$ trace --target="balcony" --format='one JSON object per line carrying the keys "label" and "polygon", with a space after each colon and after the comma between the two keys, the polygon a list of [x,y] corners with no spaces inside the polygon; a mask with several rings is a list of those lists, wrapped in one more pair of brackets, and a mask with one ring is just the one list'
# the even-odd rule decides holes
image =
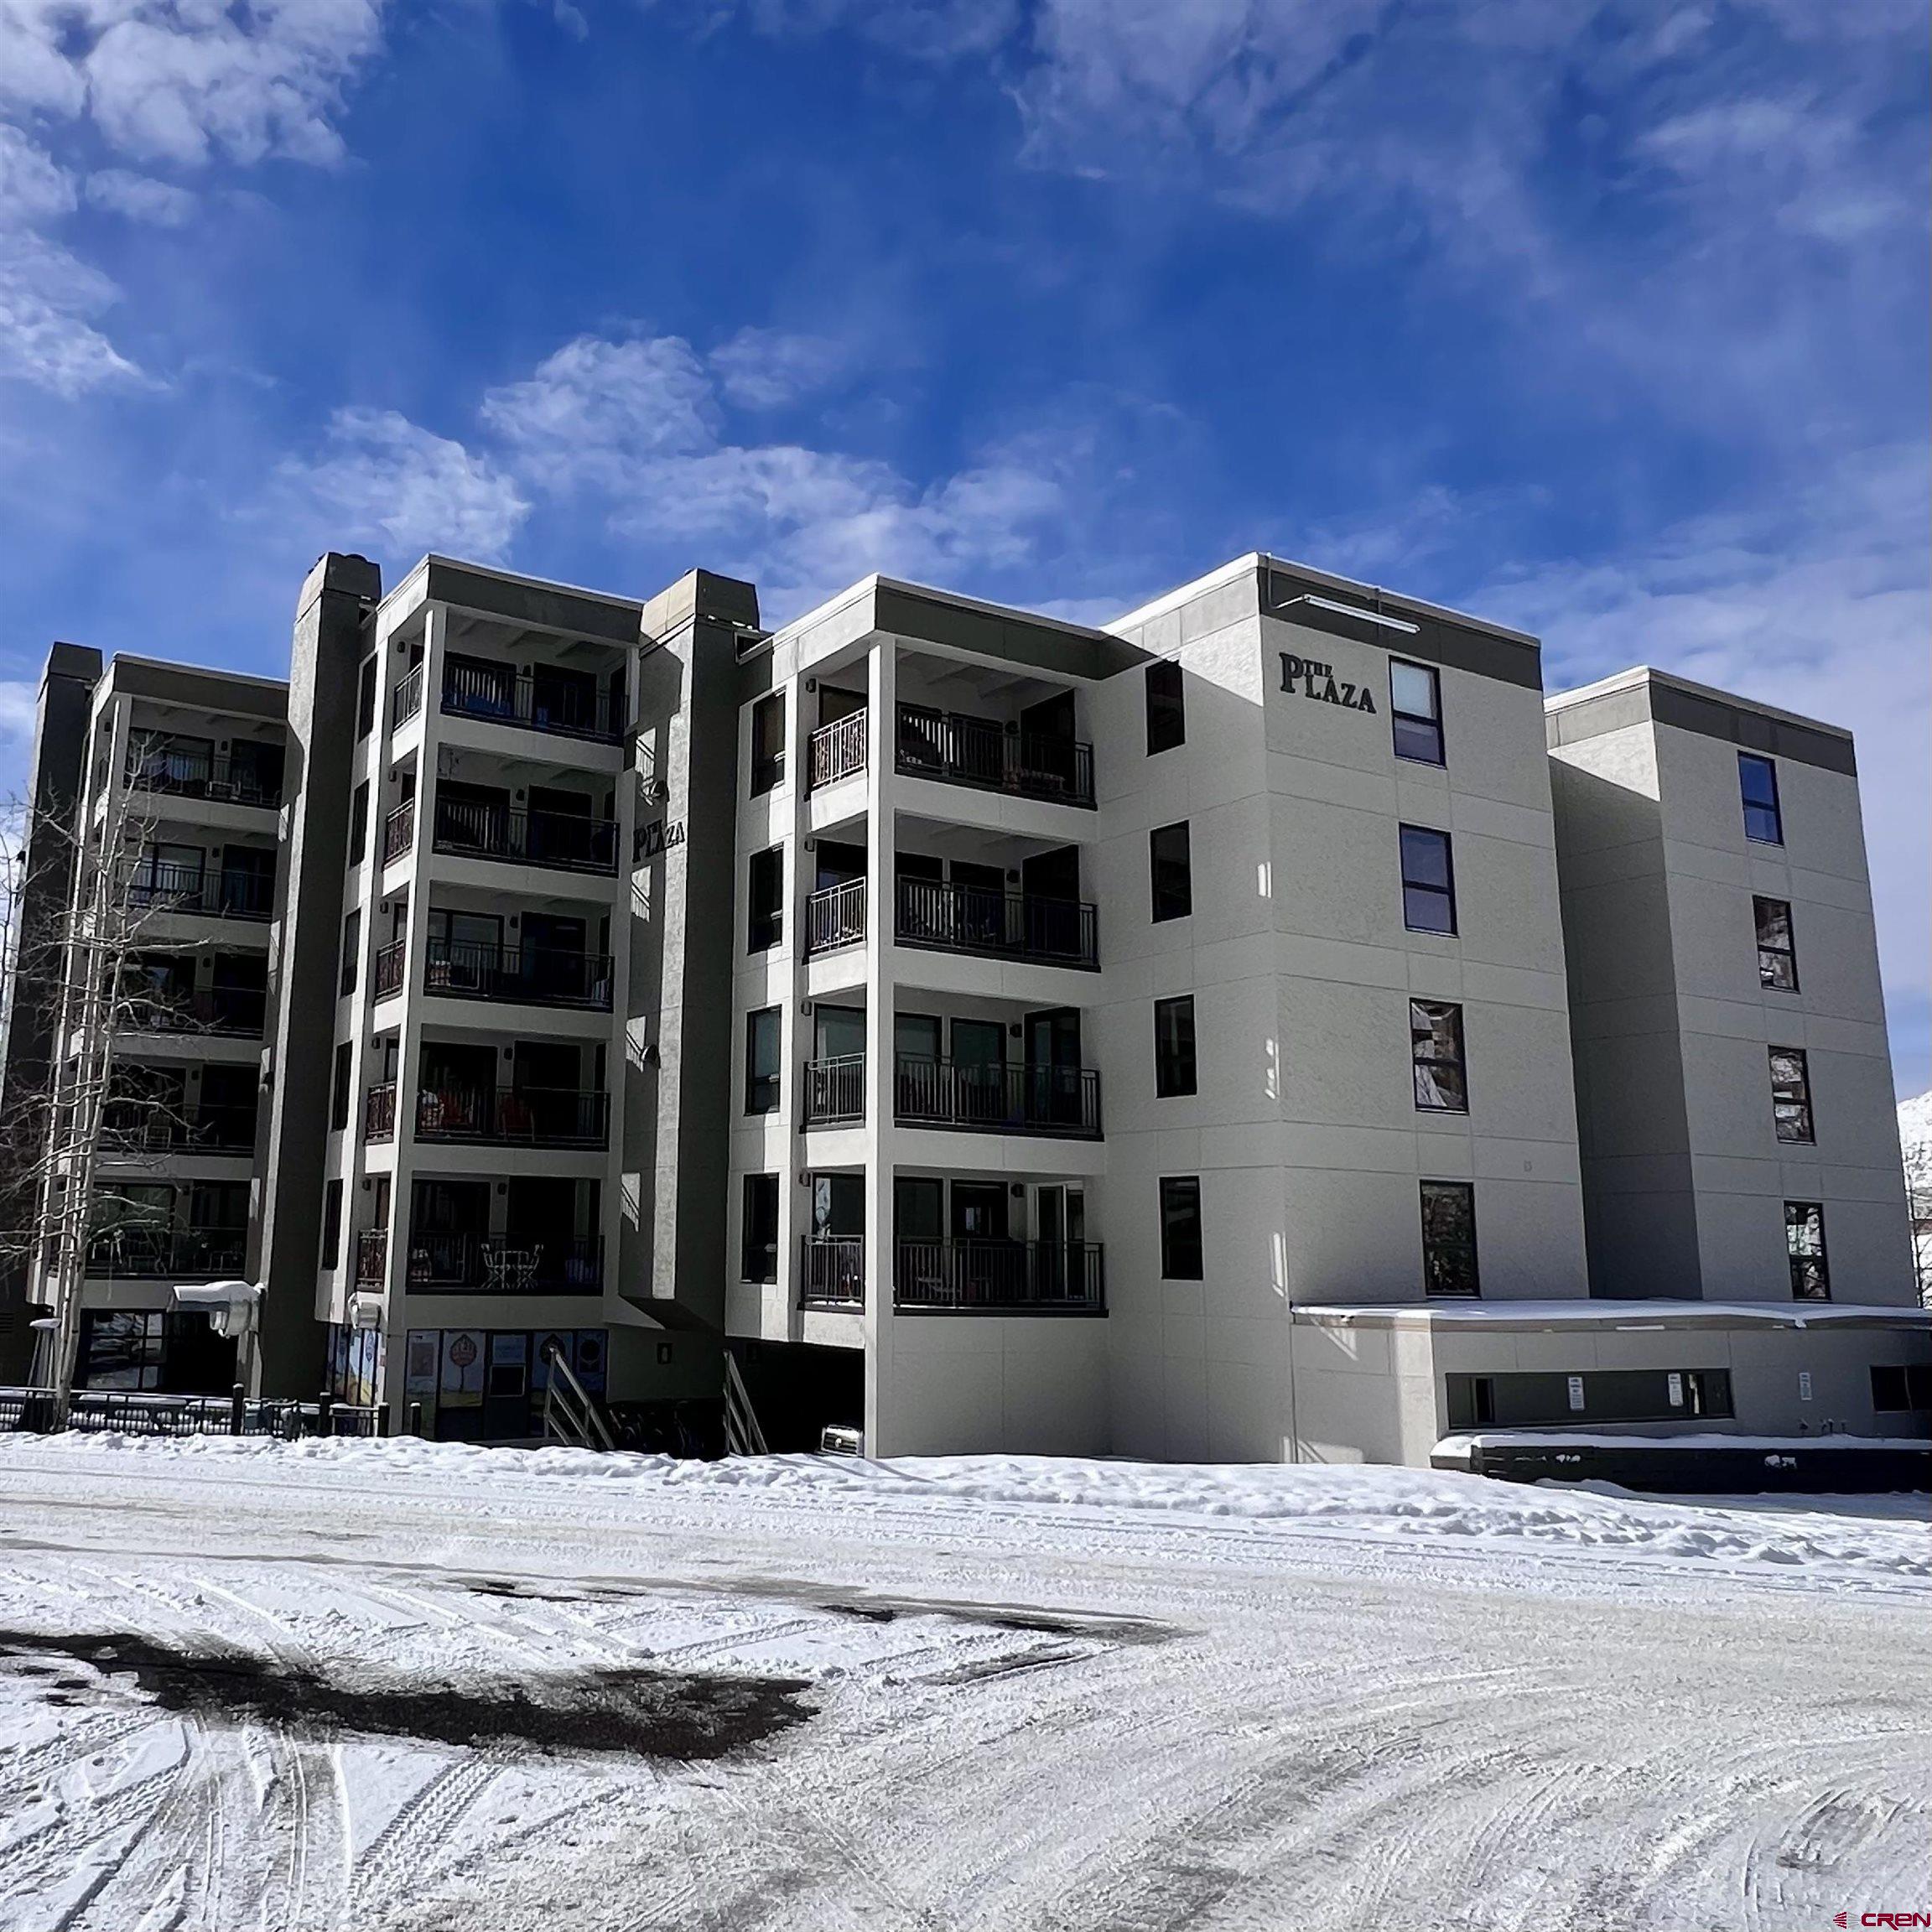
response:
{"label": "balcony", "polygon": [[[276,809],[282,802],[283,786],[280,771],[273,767],[265,771],[254,761],[162,749],[130,761],[126,774],[128,785],[153,793]],[[276,764],[281,754],[276,747]]]}
{"label": "balcony", "polygon": [[97,1232],[88,1240],[85,1266],[90,1277],[131,1280],[174,1280],[229,1277],[241,1275],[246,1262],[247,1233],[244,1228],[168,1228],[138,1226],[125,1226]]}
{"label": "balcony", "polygon": [[852,1309],[864,1306],[863,1239],[820,1235],[802,1238],[799,1298],[803,1306]]}
{"label": "balcony", "polygon": [[488,859],[506,863],[615,876],[617,870],[616,821],[574,814],[519,811],[465,801],[438,797],[434,818],[434,849],[439,854]]}
{"label": "balcony", "polygon": [[527,1088],[477,1090],[427,1088],[418,1094],[416,1137],[423,1141],[519,1145],[535,1147],[603,1149],[608,1140],[609,1095],[603,1093]]}
{"label": "balcony", "polygon": [[901,1055],[896,1063],[895,1106],[896,1120],[901,1124],[929,1125],[996,1134],[1100,1139],[1099,1073],[1093,1068],[1032,1065],[961,1065],[948,1060]]}
{"label": "balcony", "polygon": [[[612,959],[610,955],[536,948],[520,948],[432,939],[428,942],[424,971],[424,991],[443,997],[610,1011],[612,1005]],[[376,997],[392,997],[403,990],[407,941],[398,940],[378,951],[375,962]]]}
{"label": "balcony", "polygon": [[1097,910],[1092,904],[1020,894],[1005,894],[980,887],[902,877],[896,881],[896,935],[900,943],[912,947],[1093,969],[1098,968]]}
{"label": "balcony", "polygon": [[418,714],[422,709],[424,680],[423,667],[419,663],[406,674],[396,688],[392,696],[391,710],[392,728],[397,728]]}
{"label": "balcony", "polygon": [[370,1145],[391,1142],[395,1137],[397,1089],[394,1082],[388,1082],[370,1087],[366,1092],[362,1127],[363,1140]]}
{"label": "balcony", "polygon": [[102,1107],[100,1150],[108,1159],[164,1152],[251,1153],[256,1142],[258,1108],[253,1101],[245,1104],[205,1104],[193,1109],[177,1108],[164,1100],[139,1098],[108,1099]]}
{"label": "balcony", "polygon": [[602,1243],[600,1237],[494,1236],[473,1233],[411,1233],[406,1275],[410,1293],[470,1293],[516,1295],[599,1294],[602,1285]]}
{"label": "balcony", "polygon": [[868,714],[860,710],[818,729],[809,737],[808,750],[808,788],[816,790],[863,771],[866,766],[868,743]]}
{"label": "balcony", "polygon": [[121,1025],[141,1031],[259,1038],[264,1034],[267,994],[260,989],[216,988],[196,992],[136,986],[126,995],[117,1018]]}
{"label": "balcony", "polygon": [[212,877],[201,869],[166,863],[144,866],[129,886],[129,902],[135,909],[267,922],[273,913],[273,879],[251,873],[224,873]]}
{"label": "balcony", "polygon": [[413,849],[414,839],[414,803],[409,800],[392,809],[384,818],[382,859],[386,864],[402,856]]}
{"label": "balcony", "polygon": [[377,1229],[361,1232],[356,1238],[355,1279],[359,1285],[381,1286],[386,1281],[389,1239],[386,1230]]}
{"label": "balcony", "polygon": [[899,705],[896,766],[901,774],[1091,808],[1095,805],[1093,746],[1086,741],[1031,734],[997,719],[943,712],[917,704]]}
{"label": "balcony", "polygon": [[849,1124],[864,1119],[865,1055],[858,1054],[808,1062],[803,1069],[803,1120],[807,1126]]}
{"label": "balcony", "polygon": [[620,742],[623,730],[622,720],[615,716],[609,693],[581,673],[516,674],[506,668],[466,662],[445,663],[441,709],[447,715],[491,720],[553,735],[605,743]]}
{"label": "balcony", "polygon": [[810,956],[864,943],[866,928],[866,880],[857,878],[810,894],[805,904],[806,952]]}
{"label": "balcony", "polygon": [[1006,1240],[901,1240],[896,1242],[894,1304],[898,1311],[1042,1314],[1098,1314],[1104,1312],[1101,1245],[1096,1243]]}

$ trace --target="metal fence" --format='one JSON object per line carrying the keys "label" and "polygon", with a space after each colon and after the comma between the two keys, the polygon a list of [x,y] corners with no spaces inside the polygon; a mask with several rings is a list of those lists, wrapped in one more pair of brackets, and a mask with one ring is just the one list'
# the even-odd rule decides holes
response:
{"label": "metal fence", "polygon": [[[387,1411],[382,1407],[274,1398],[248,1398],[238,1389],[231,1395],[168,1394],[127,1390],[82,1389],[70,1396],[65,1428],[79,1432],[165,1437],[221,1435],[266,1436],[288,1440],[325,1436],[373,1437],[388,1434]],[[0,1432],[51,1433],[59,1427],[56,1392],[46,1388],[0,1386]]]}

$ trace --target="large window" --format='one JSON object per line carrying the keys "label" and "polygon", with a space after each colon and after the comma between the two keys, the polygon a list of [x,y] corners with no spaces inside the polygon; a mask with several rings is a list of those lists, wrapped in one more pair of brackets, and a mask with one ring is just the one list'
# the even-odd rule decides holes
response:
{"label": "large window", "polygon": [[1168,1280],[1199,1280],[1203,1278],[1200,1184],[1197,1177],[1162,1177],[1159,1183],[1161,1276]]}
{"label": "large window", "polygon": [[1791,991],[1799,991],[1790,904],[1783,901],[1758,896],[1753,900],[1760,984],[1766,989]]}
{"label": "large window", "polygon": [[754,854],[750,860],[748,902],[748,951],[764,951],[778,945],[782,932],[782,871],[783,848],[780,845]]}
{"label": "large window", "polygon": [[1749,752],[1739,752],[1738,760],[1742,799],[1747,838],[1753,841],[1780,845],[1784,844],[1776,771],[1772,760]]}
{"label": "large window", "polygon": [[1435,668],[1391,658],[1389,667],[1393,740],[1396,756],[1441,766],[1445,762],[1441,715],[1439,675]]}
{"label": "large window", "polygon": [[351,868],[361,863],[366,855],[371,797],[371,784],[367,780],[358,785],[352,797],[351,818],[349,830],[347,864]]}
{"label": "large window", "polygon": [[321,1266],[325,1270],[332,1270],[340,1266],[343,1199],[343,1182],[339,1179],[330,1179],[325,1187],[321,1244]]}
{"label": "large window", "polygon": [[1797,1299],[1813,1301],[1830,1300],[1830,1288],[1822,1203],[1787,1201],[1784,1205],[1788,1254],[1793,1296]]}
{"label": "large window", "polygon": [[1153,829],[1150,834],[1151,918],[1156,923],[1189,916],[1192,911],[1191,864],[1189,828],[1187,821]]}
{"label": "large window", "polygon": [[1422,1110],[1467,1113],[1468,1104],[1462,1005],[1457,1004],[1412,1000],[1410,1005],[1415,1105]]}
{"label": "large window", "polygon": [[330,1121],[331,1130],[345,1130],[349,1124],[351,1097],[351,1088],[352,1072],[352,1043],[345,1041],[338,1044],[335,1049],[332,1088]]}
{"label": "large window", "polygon": [[1480,1293],[1472,1185],[1467,1182],[1424,1180],[1420,1185],[1426,1292],[1431,1295],[1473,1296]]}
{"label": "large window", "polygon": [[1932,1366],[1914,1364],[1907,1365],[1873,1365],[1869,1369],[1874,1410],[1888,1413],[1932,1409]]}
{"label": "large window", "polygon": [[1183,676],[1179,663],[1166,659],[1145,667],[1146,750],[1150,756],[1181,745],[1185,742],[1186,731]]}
{"label": "large window", "polygon": [[780,1103],[780,1010],[775,1007],[751,1013],[747,1019],[745,1110],[749,1114],[764,1114],[776,1112]]}
{"label": "large window", "polygon": [[1405,924],[1409,930],[1453,936],[1457,929],[1452,860],[1450,834],[1435,828],[1404,825],[1399,828]]}
{"label": "large window", "polygon": [[361,948],[361,916],[359,909],[352,909],[346,917],[343,927],[340,972],[340,992],[345,995],[355,992],[358,979]]}
{"label": "large window", "polygon": [[784,693],[774,693],[757,701],[751,714],[750,790],[753,797],[770,792],[780,783],[783,776],[786,724]]}
{"label": "large window", "polygon": [[1197,1092],[1197,1077],[1194,999],[1189,995],[1158,1000],[1154,1004],[1155,1056],[1157,1098],[1191,1095]]}
{"label": "large window", "polygon": [[356,735],[359,741],[369,735],[373,727],[376,705],[377,678],[377,659],[372,656],[362,662],[359,671],[356,722]]}
{"label": "large window", "polygon": [[1815,1140],[1809,1082],[1808,1057],[1803,1050],[1774,1046],[1768,1050],[1777,1139],[1782,1142],[1810,1144]]}
{"label": "large window", "polygon": [[779,1179],[776,1175],[753,1174],[744,1176],[741,1240],[741,1279],[748,1282],[768,1283],[776,1281],[779,1214]]}

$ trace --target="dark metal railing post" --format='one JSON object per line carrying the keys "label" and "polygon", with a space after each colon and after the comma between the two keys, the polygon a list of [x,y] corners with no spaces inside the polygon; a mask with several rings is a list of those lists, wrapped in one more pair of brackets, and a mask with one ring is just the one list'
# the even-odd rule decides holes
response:
{"label": "dark metal railing post", "polygon": [[236,1383],[233,1387],[231,1398],[230,1417],[230,1434],[240,1437],[245,1431],[246,1390],[243,1384]]}

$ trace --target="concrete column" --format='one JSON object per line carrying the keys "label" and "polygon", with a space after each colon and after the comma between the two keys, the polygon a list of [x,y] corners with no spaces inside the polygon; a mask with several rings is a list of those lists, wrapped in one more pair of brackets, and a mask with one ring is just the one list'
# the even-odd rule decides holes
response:
{"label": "concrete column", "polygon": [[868,850],[865,1113],[865,1425],[869,1454],[892,1454],[890,1406],[880,1396],[890,1386],[892,1327],[893,1184],[896,1132],[894,1122],[896,834],[891,748],[896,737],[896,643],[886,640],[874,645],[868,656],[867,847]]}

